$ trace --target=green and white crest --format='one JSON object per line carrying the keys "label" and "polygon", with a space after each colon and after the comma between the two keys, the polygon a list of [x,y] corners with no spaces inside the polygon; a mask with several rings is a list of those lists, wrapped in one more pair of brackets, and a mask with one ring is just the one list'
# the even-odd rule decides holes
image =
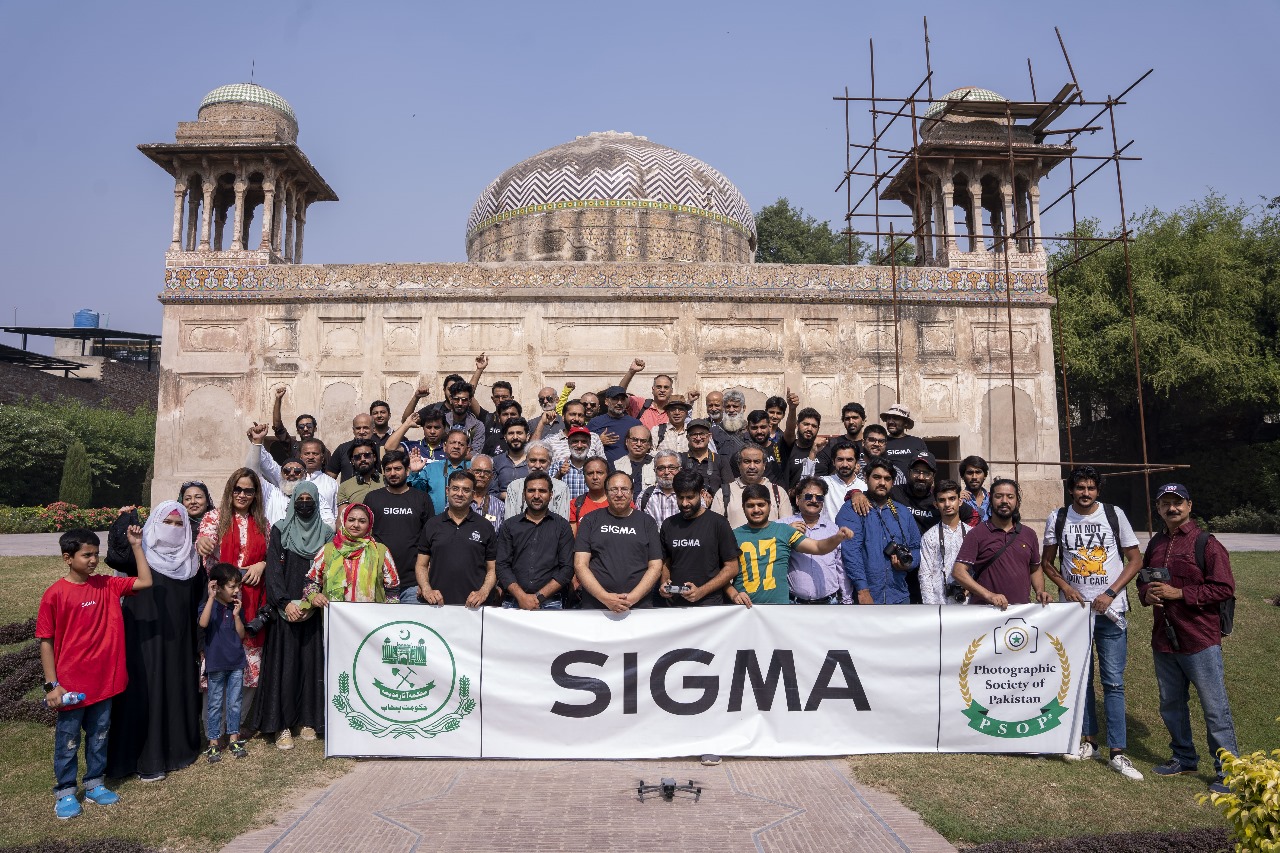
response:
{"label": "green and white crest", "polygon": [[[435,629],[415,621],[400,620],[383,624],[368,633],[357,647],[350,665],[340,673],[338,694],[333,697],[334,707],[344,715],[351,728],[378,737],[430,738],[456,730],[477,705],[470,695],[470,679],[457,672],[456,660],[448,643]],[[456,697],[456,703],[451,711],[445,710]]]}

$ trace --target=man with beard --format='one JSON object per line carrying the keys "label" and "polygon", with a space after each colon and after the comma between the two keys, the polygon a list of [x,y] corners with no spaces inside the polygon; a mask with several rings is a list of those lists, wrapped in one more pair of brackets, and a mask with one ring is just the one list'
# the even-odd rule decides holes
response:
{"label": "man with beard", "polygon": [[[245,466],[259,475],[262,480],[264,514],[270,526],[286,517],[292,494],[296,483],[302,481],[306,470],[303,461],[297,457],[285,459],[276,470],[278,485],[265,477],[262,463],[264,442],[267,434],[267,426],[255,422],[247,431],[247,436],[251,442]],[[274,459],[268,453],[266,459]]]}
{"label": "man with beard", "polygon": [[533,472],[525,478],[523,484],[524,512],[507,522],[498,534],[496,567],[499,586],[509,595],[503,602],[503,607],[530,610],[564,608],[563,591],[570,586],[573,575],[573,533],[568,520],[548,510],[552,492],[552,479],[544,472]]}
{"label": "man with beard", "polygon": [[1027,604],[1029,588],[1034,590],[1036,602],[1046,606],[1053,599],[1045,589],[1038,539],[1032,529],[1022,526],[1019,511],[1020,491],[1016,481],[1009,479],[996,479],[991,486],[992,514],[989,520],[979,524],[967,534],[955,562],[953,573],[954,579],[970,593],[969,604],[990,604],[1004,611],[1011,604]]}
{"label": "man with beard", "polygon": [[377,537],[388,549],[397,567],[404,567],[405,571],[400,575],[400,585],[394,592],[402,603],[417,603],[418,588],[407,568],[416,564],[418,542],[426,521],[436,514],[430,498],[426,493],[408,486],[408,455],[399,450],[388,450],[384,455],[382,465],[383,487],[369,492],[363,501],[374,514],[373,522]]}
{"label": "man with beard", "polygon": [[655,449],[668,449],[678,453],[688,452],[687,427],[687,420],[691,405],[684,395],[672,395],[666,406],[667,422],[659,424],[655,429]]}
{"label": "man with beard", "polygon": [[851,529],[854,537],[841,546],[842,563],[860,605],[889,604],[906,604],[911,601],[906,576],[908,571],[918,566],[920,558],[920,532],[907,507],[892,500],[890,496],[896,470],[895,465],[880,457],[868,461],[864,474],[867,484],[868,511],[865,516],[860,514],[851,503],[845,502],[835,520],[838,527]]}
{"label": "man with beard", "polygon": [[[336,514],[336,499],[338,483],[323,470],[324,460],[324,445],[319,439],[312,438],[301,441],[299,457],[303,468],[302,478],[316,484],[319,496],[319,509],[322,519],[331,526],[335,524]],[[258,448],[258,464],[247,466],[262,474],[262,482],[284,491],[287,487],[290,496],[293,488],[284,486],[287,480],[282,479],[284,467],[290,467],[289,461],[282,467],[262,446],[258,436],[265,436],[264,428],[255,424],[255,431],[251,431],[250,439]],[[291,467],[291,471],[296,471],[296,467]]]}
{"label": "man with beard", "polygon": [[389,404],[381,399],[371,404],[369,412],[373,422],[373,437],[378,443],[380,447],[384,445],[390,434],[389,423],[391,412]]}
{"label": "man with beard", "polygon": [[713,426],[708,420],[696,419],[689,424],[686,431],[688,438],[689,450],[681,456],[684,467],[700,474],[709,493],[714,494],[721,489],[722,484],[733,479],[727,458],[709,448]]}
{"label": "man with beard", "polygon": [[652,446],[651,434],[648,428],[638,424],[628,430],[626,437],[626,455],[615,461],[614,469],[626,473],[631,477],[634,491],[633,500],[638,500],[643,490],[653,485],[656,479],[653,468],[653,458],[650,453]]}
{"label": "man with beard", "polygon": [[[725,604],[723,592],[738,571],[738,546],[729,522],[721,515],[708,511],[701,500],[706,484],[701,475],[691,470],[683,470],[675,475],[673,485],[678,511],[664,520],[659,528],[664,562],[658,594],[669,606],[679,607],[717,605]],[[680,587],[680,592],[674,592],[668,587]]]}
{"label": "man with beard", "polygon": [[610,610],[617,613],[653,606],[649,595],[662,572],[662,550],[659,529],[652,519],[632,506],[632,485],[626,473],[616,472],[607,479],[608,506],[581,519],[575,546],[575,574],[581,587],[583,608]]}
{"label": "man with beard", "polygon": [[[545,442],[535,441],[529,444],[526,451],[526,459],[529,475],[538,470],[550,474],[550,451]],[[513,481],[508,487],[505,503],[505,518],[509,520],[524,512],[523,482],[525,477]],[[549,506],[550,511],[568,519],[570,504],[568,487],[564,482],[553,479],[551,498]]]}
{"label": "man with beard", "polygon": [[369,414],[361,414],[354,417],[352,423],[353,438],[339,445],[330,456],[325,467],[326,472],[340,483],[356,475],[350,453],[352,444],[356,441],[372,439],[374,434],[373,419]]}
{"label": "man with beard", "polygon": [[[586,428],[588,421],[586,405],[579,399],[570,399],[564,406],[563,415],[566,426],[566,432],[551,437],[545,441],[552,453],[552,466],[550,472],[554,478],[563,479],[565,472],[565,464],[569,456],[568,430],[574,427]],[[605,457],[605,449],[600,437],[587,430],[589,442],[587,458],[596,456]]]}
{"label": "man with beard", "polygon": [[472,458],[468,469],[476,477],[476,493],[473,499],[473,509],[493,525],[496,531],[501,529],[505,518],[505,502],[489,492],[494,476],[494,458],[484,453]]}
{"label": "man with beard", "polygon": [[606,484],[610,471],[607,461],[600,457],[589,457],[582,468],[588,490],[570,501],[569,519],[576,536],[578,523],[581,519],[595,510],[604,508],[608,503]]}
{"label": "man with beard", "polygon": [[[936,461],[932,453],[925,451],[912,460],[908,468],[908,482],[904,485],[894,485],[890,497],[909,508],[919,527],[921,533],[935,526],[941,519],[941,513],[936,504],[934,493],[934,487],[936,479]],[[971,527],[977,522],[976,515],[970,507],[962,504],[959,510],[960,520]]]}
{"label": "man with beard", "polygon": [[[782,478],[781,482],[791,495],[795,494],[799,481],[807,477],[820,477],[826,474],[828,469],[820,462],[820,453],[826,446],[827,438],[817,435],[821,425],[821,416],[815,408],[807,407],[796,412],[795,441],[790,446],[783,462]],[[795,403],[790,407],[795,413]]]}
{"label": "man with beard", "polygon": [[650,515],[659,526],[668,518],[674,515],[679,511],[676,494],[674,490],[674,478],[682,467],[679,454],[670,450],[660,450],[654,454],[652,466],[656,479],[654,484],[645,488],[642,492],[638,504],[640,509]]}
{"label": "man with beard", "polygon": [[375,489],[382,487],[379,460],[381,448],[376,439],[371,437],[367,439],[357,439],[352,442],[348,451],[353,471],[353,476],[342,481],[339,487],[337,497],[339,507],[352,503],[362,503],[365,496]]}
{"label": "man with beard", "polygon": [[470,438],[467,432],[460,428],[452,428],[444,440],[445,457],[441,460],[427,462],[410,454],[410,468],[409,485],[426,491],[431,498],[433,506],[444,506],[447,500],[447,483],[453,474],[468,467],[466,459]]}
{"label": "man with beard", "polygon": [[747,522],[742,505],[743,490],[748,485],[759,484],[765,486],[771,497],[768,518],[774,521],[793,514],[794,508],[786,492],[765,476],[766,463],[763,448],[753,444],[739,451],[738,460],[740,475],[737,479],[723,484],[714,496],[710,510],[724,515],[735,529]]}
{"label": "man with beard", "polygon": [[719,425],[723,415],[723,392],[719,391],[713,391],[708,393],[705,402],[705,406],[707,414],[707,420],[714,425]]}
{"label": "man with beard", "polygon": [[590,440],[594,437],[584,426],[570,426],[565,437],[568,449],[568,457],[562,460],[557,468],[554,456],[551,470],[555,472],[555,478],[564,482],[568,489],[570,500],[575,499],[588,491],[585,476],[585,465],[589,457]]}
{"label": "man with beard", "polygon": [[927,447],[922,439],[916,436],[908,435],[907,431],[914,428],[914,422],[907,407],[900,403],[896,403],[879,416],[888,433],[888,441],[883,455],[896,466],[903,476],[898,482],[905,482],[909,477],[909,466],[920,454],[927,451]]}
{"label": "man with beard", "polygon": [[989,494],[984,487],[984,483],[989,471],[988,463],[980,456],[972,455],[965,458],[961,463],[961,474],[965,487],[961,494],[962,501],[977,513],[979,520],[984,521],[989,518],[991,508]]}
{"label": "man with beard", "polygon": [[827,515],[834,520],[846,502],[851,491],[866,492],[867,486],[858,474],[860,468],[857,449],[852,443],[845,442],[838,447],[832,457],[832,461],[835,471],[822,479],[828,487],[824,505]]}
{"label": "man with beard", "polygon": [[528,440],[528,423],[522,418],[509,420],[504,426],[504,439],[503,452],[494,459],[494,478],[491,489],[497,496],[505,501],[510,483],[527,475],[528,471],[525,446]]}
{"label": "man with beard", "polygon": [[538,402],[540,409],[540,414],[535,424],[530,425],[534,438],[544,440],[564,432],[566,422],[559,412],[559,394],[550,386],[545,386],[538,391]]}
{"label": "man with beard", "polygon": [[[426,604],[464,605],[471,608],[479,607],[487,601],[496,583],[496,533],[491,525],[476,513],[471,506],[475,490],[475,478],[468,470],[457,470],[450,475],[447,487],[448,510],[427,520],[420,535],[415,571],[419,587],[418,600]],[[459,431],[450,433],[451,438],[466,432]]]}
{"label": "man with beard", "polygon": [[597,416],[601,414],[602,408],[599,397],[595,392],[584,392],[580,398],[584,406],[585,415],[588,423]]}
{"label": "man with beard", "polygon": [[833,456],[835,451],[842,446],[851,445],[855,448],[855,455],[859,456],[863,454],[862,442],[866,416],[865,409],[861,404],[854,402],[848,402],[841,409],[841,421],[845,431],[844,435],[832,439],[821,451],[818,456],[820,470],[829,471],[834,470],[834,463]]}
{"label": "man with beard", "polygon": [[[299,414],[295,420],[296,438],[289,433],[283,424],[281,408],[283,399],[288,391],[285,386],[275,388],[272,415],[272,428],[274,435],[272,439],[266,440],[264,444],[278,462],[291,457],[300,455],[302,441],[314,438],[317,426],[316,418],[309,414]],[[326,462],[329,454],[321,441],[321,447]]]}
{"label": "man with beard", "polygon": [[514,419],[522,418],[522,408],[518,402],[512,399],[506,399],[498,404],[495,414],[487,414],[484,420],[486,432],[485,442],[483,452],[488,455],[492,456],[501,451],[506,423]]}
{"label": "man with beard", "polygon": [[747,429],[750,443],[761,448],[765,452],[766,462],[766,476],[775,483],[783,483],[783,461],[789,453],[789,447],[774,441],[772,425],[765,410],[754,410],[749,413]]}
{"label": "man with beard", "polygon": [[[661,425],[669,422],[668,406],[673,397],[674,381],[669,374],[658,374],[653,381],[651,389],[653,397],[647,400],[635,395],[628,395],[628,413],[640,420],[642,424],[651,430],[655,430]],[[630,382],[636,374],[644,369],[645,362],[640,359],[635,359],[627,372],[619,383],[624,389],[629,387]],[[698,392],[693,391],[690,402],[698,396]]]}
{"label": "man with beard", "polygon": [[711,437],[715,444],[716,451],[729,460],[732,471],[737,477],[736,453],[752,441],[747,431],[747,421],[745,413],[745,397],[740,391],[728,390],[723,393],[723,402],[722,415],[718,424],[713,422]]}
{"label": "man with beard", "polygon": [[642,426],[639,420],[627,414],[628,396],[625,390],[619,386],[612,386],[604,392],[607,411],[591,420],[588,425],[590,430],[600,436],[605,448],[605,457],[611,464],[615,463],[627,453],[628,449],[621,440],[611,444],[608,439],[613,436],[620,438],[627,436],[632,428]]}
{"label": "man with beard", "polygon": [[471,405],[474,394],[474,387],[468,382],[456,382],[448,386],[448,411],[445,417],[445,426],[451,430],[460,428],[466,432],[469,438],[469,446],[471,454],[483,453],[485,438],[485,426],[471,411]]}

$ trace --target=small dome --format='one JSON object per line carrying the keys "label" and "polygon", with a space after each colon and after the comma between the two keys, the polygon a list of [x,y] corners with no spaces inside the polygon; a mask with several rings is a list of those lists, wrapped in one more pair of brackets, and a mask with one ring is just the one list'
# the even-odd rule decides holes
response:
{"label": "small dome", "polygon": [[200,110],[215,104],[234,103],[251,104],[269,107],[285,115],[296,125],[297,119],[293,109],[285,99],[273,91],[253,83],[237,83],[218,87],[205,96],[200,105]]}
{"label": "small dome", "polygon": [[630,133],[594,132],[535,155],[506,170],[482,191],[468,219],[467,231],[469,238],[494,223],[555,209],[616,207],[656,209],[703,217],[730,226],[754,241],[756,230],[752,209],[740,192],[722,173],[696,158]]}
{"label": "small dome", "polygon": [[1004,103],[1007,99],[995,92],[988,89],[976,87],[962,87],[949,92],[933,102],[924,115],[924,120],[936,117],[948,106],[947,102],[960,100],[969,101],[980,101]]}

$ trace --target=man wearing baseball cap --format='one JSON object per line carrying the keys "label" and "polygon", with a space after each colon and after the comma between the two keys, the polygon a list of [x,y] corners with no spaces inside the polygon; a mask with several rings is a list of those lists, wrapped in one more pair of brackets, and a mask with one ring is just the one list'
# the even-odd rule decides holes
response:
{"label": "man wearing baseball cap", "polygon": [[922,438],[907,434],[915,425],[908,408],[903,403],[895,403],[887,410],[880,413],[880,419],[889,435],[884,455],[900,471],[900,477],[894,481],[899,484],[909,482],[911,464],[920,454],[929,452]]}
{"label": "man wearing baseball cap", "polygon": [[612,444],[605,443],[605,456],[611,465],[627,453],[626,443],[622,440],[633,427],[642,426],[641,422],[627,413],[629,396],[625,388],[614,385],[604,391],[606,411],[592,419],[588,425],[589,430],[603,437],[606,432],[616,436],[619,440]]}
{"label": "man wearing baseball cap", "polygon": [[1152,637],[1155,673],[1159,687],[1161,716],[1170,734],[1173,757],[1153,770],[1157,776],[1167,777],[1197,772],[1199,758],[1193,742],[1188,703],[1188,687],[1194,684],[1204,713],[1209,750],[1219,777],[1208,787],[1211,792],[1228,793],[1217,754],[1220,748],[1238,756],[1238,747],[1225,687],[1221,639],[1227,614],[1233,615],[1235,587],[1227,550],[1213,537],[1191,520],[1192,501],[1184,485],[1172,482],[1158,489],[1155,507],[1166,528],[1155,534],[1148,545],[1137,581],[1141,604],[1155,608]]}

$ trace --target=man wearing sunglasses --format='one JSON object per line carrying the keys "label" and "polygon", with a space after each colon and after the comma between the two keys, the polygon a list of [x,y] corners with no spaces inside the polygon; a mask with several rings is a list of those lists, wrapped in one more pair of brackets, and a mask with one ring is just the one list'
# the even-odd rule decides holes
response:
{"label": "man wearing sunglasses", "polygon": [[[790,556],[788,579],[792,604],[853,604],[853,586],[844,570],[840,549],[836,549],[827,554],[812,555],[793,550]],[[824,480],[816,477],[804,477],[797,485],[796,492],[798,513],[781,519],[782,524],[788,524],[815,541],[838,534],[839,528],[824,509],[828,486]]]}
{"label": "man wearing sunglasses", "polygon": [[353,440],[349,450],[349,454],[354,476],[341,482],[338,490],[337,499],[339,507],[352,503],[363,503],[368,493],[383,486],[380,470],[380,445],[375,437]]}
{"label": "man wearing sunglasses", "polygon": [[304,439],[300,444],[300,457],[291,457],[279,465],[263,445],[267,432],[267,425],[254,423],[246,432],[251,444],[246,462],[247,467],[259,474],[263,489],[264,513],[269,524],[273,524],[286,516],[294,485],[304,479],[316,484],[319,494],[319,511],[323,520],[332,526],[336,515],[337,482],[323,471],[323,444],[317,439]]}

